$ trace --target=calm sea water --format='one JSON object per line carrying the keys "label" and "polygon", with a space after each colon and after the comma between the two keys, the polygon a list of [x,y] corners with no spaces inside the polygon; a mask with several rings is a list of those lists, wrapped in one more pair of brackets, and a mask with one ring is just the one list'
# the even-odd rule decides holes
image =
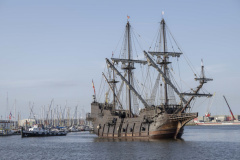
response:
{"label": "calm sea water", "polygon": [[186,126],[184,135],[182,140],[145,140],[141,139],[133,140],[102,139],[98,138],[93,134],[86,132],[70,133],[66,136],[62,137],[50,137],[28,138],[21,138],[21,136],[0,137],[0,160],[11,159],[11,160],[20,159],[44,159],[48,160],[53,159],[144,159],[195,159],[199,160],[206,159],[233,159],[240,160],[240,126]]}

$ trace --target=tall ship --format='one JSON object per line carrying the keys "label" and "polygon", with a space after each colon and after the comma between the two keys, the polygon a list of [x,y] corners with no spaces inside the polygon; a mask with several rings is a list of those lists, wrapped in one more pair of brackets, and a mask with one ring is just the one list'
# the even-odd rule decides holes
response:
{"label": "tall ship", "polygon": [[[94,133],[103,138],[148,138],[159,139],[172,138],[177,139],[182,137],[185,124],[198,116],[198,112],[192,112],[191,108],[198,97],[206,96],[209,97],[213,94],[206,93],[206,89],[202,86],[213,79],[205,78],[204,67],[202,63],[200,75],[194,72],[195,79],[198,85],[189,92],[183,90],[174,77],[181,75],[176,73],[178,70],[174,68],[179,66],[179,59],[183,54],[177,43],[165,22],[164,18],[162,18],[156,37],[156,41],[153,46],[147,51],[140,48],[140,52],[136,49],[136,45],[139,41],[134,39],[141,36],[137,34],[130,24],[128,17],[122,44],[118,57],[114,57],[115,53],[113,51],[111,59],[106,58],[106,66],[105,70],[102,74],[102,81],[99,90],[99,97],[96,97],[95,88],[94,89],[93,101],[91,104],[91,114],[86,118],[92,121]],[[171,62],[178,63],[176,66]],[[101,103],[101,99],[104,99]]]}

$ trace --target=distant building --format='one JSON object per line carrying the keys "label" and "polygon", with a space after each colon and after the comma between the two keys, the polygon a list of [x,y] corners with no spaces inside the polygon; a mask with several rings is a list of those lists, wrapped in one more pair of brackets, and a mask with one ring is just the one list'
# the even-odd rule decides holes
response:
{"label": "distant building", "polygon": [[32,126],[37,123],[34,122],[36,122],[35,119],[22,119],[24,120],[19,120],[18,123],[19,126],[22,127],[26,126],[27,123],[27,126]]}
{"label": "distant building", "polygon": [[14,124],[17,124],[13,122],[15,121],[4,120],[0,120],[0,130],[6,129],[10,129],[14,127]]}
{"label": "distant building", "polygon": [[[200,116],[194,119],[194,122],[218,122],[229,121],[233,121],[233,119],[231,115],[215,115],[213,116],[206,117],[204,116]],[[240,121],[240,115],[234,115],[234,116],[236,120],[236,121]]]}

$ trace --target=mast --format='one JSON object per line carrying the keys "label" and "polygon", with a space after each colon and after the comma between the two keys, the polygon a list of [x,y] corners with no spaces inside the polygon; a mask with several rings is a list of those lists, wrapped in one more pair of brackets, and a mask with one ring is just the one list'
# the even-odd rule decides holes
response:
{"label": "mast", "polygon": [[115,70],[116,74],[123,80],[121,81],[125,81],[123,82],[127,85],[128,89],[129,87],[131,91],[132,90],[133,92],[143,104],[146,108],[150,106],[146,103],[146,102],[141,96],[134,88],[129,82],[130,81],[127,81],[124,77],[115,67],[106,57],[106,61],[109,66],[112,70]]}
{"label": "mast", "polygon": [[[127,29],[127,34],[128,32],[127,37],[128,35],[127,39],[128,37],[128,60],[132,59],[131,58],[130,47],[130,25],[128,20],[127,22],[127,27],[126,25]],[[132,117],[131,104],[131,92],[130,88],[128,88],[128,92],[129,98],[128,96],[129,100],[129,117]],[[131,65],[131,64],[132,63],[128,62],[128,81],[131,86],[131,68],[132,70]]]}
{"label": "mast", "polygon": [[[136,68],[134,68],[134,63],[143,64],[143,65],[147,64],[147,61],[143,60],[134,60],[131,54],[132,50],[131,41],[131,34],[130,27],[131,27],[129,22],[127,19],[127,23],[125,27],[124,44],[124,51],[122,57],[123,58],[111,58],[112,62],[113,63],[109,62],[110,64],[109,63],[110,67],[112,65],[118,64],[119,62],[123,65],[121,65],[121,69],[126,70],[123,72],[125,72],[124,76],[121,77],[122,81],[124,81],[127,87],[126,88],[126,101],[128,108],[128,112],[127,116],[130,117],[134,116],[133,115],[132,108],[132,95],[134,98],[135,92],[133,89],[134,89],[132,85],[134,85],[133,78],[133,74],[132,70]],[[113,106],[117,107],[116,106],[117,100],[118,102],[119,93],[121,93],[123,82],[120,86],[120,89],[117,94],[117,96],[116,97],[115,90],[117,88],[115,84],[116,83],[119,81],[115,81],[115,74],[119,76],[119,72],[114,69],[111,67],[113,71],[113,79],[107,82],[109,83],[113,83],[111,89],[112,87],[113,93]],[[144,104],[146,108],[149,105],[145,104]],[[125,75],[127,75],[127,76],[125,80]],[[131,17],[127,16],[128,19]],[[134,95],[131,94],[134,93]],[[138,98],[140,97],[138,96],[137,96]],[[130,88],[128,87],[131,86]]]}
{"label": "mast", "polygon": [[9,118],[8,113],[8,107],[9,103],[8,98],[8,91],[7,94],[7,100],[6,98],[7,104],[7,108],[6,112],[7,110],[6,118],[10,119]]}
{"label": "mast", "polygon": [[150,65],[156,69],[161,75],[166,83],[170,86],[171,86],[171,87],[180,98],[183,102],[183,103],[187,103],[187,99],[186,101],[185,98],[183,96],[173,84],[170,80],[163,72],[159,67],[150,57],[146,51],[144,51],[144,54],[147,59],[149,65]]}
{"label": "mast", "polygon": [[[116,109],[115,104],[115,84],[114,82],[112,86],[114,87],[112,87],[113,89],[113,108]],[[114,71],[113,69],[113,80],[115,83]]]}
{"label": "mast", "polygon": [[43,123],[44,127],[48,126],[46,124],[47,122],[45,118],[45,104],[43,107]]}
{"label": "mast", "polygon": [[[114,82],[112,87],[111,84],[110,86],[111,81],[109,82],[106,77],[104,73],[102,73],[102,74],[106,81],[109,85],[110,88],[113,92],[114,101],[113,99],[114,109],[116,109],[115,106],[116,102],[115,104],[115,100],[116,98],[120,106],[120,109],[124,109],[122,107],[122,105],[120,101],[116,95],[114,89],[115,84],[117,82],[116,80],[115,82],[115,78],[114,81],[115,83]],[[113,71],[114,73],[114,70]]]}
{"label": "mast", "polygon": [[17,126],[19,126],[19,111],[18,113],[18,117]]}
{"label": "mast", "polygon": [[15,110],[14,117],[14,126],[16,130],[16,100],[15,98],[14,106]]}
{"label": "mast", "polygon": [[200,78],[195,78],[195,80],[200,82],[200,83],[196,90],[192,93],[182,93],[183,95],[188,96],[192,96],[188,101],[180,112],[183,112],[188,106],[194,98],[196,96],[205,96],[210,97],[213,95],[211,94],[200,94],[198,93],[203,86],[203,85],[209,81],[211,81],[214,79],[206,78],[205,79],[204,69],[203,60],[201,60],[201,74]]}
{"label": "mast", "polygon": [[[201,77],[199,78],[195,78],[195,80],[200,81],[200,83],[196,90],[191,93],[180,93],[177,88],[173,84],[170,79],[169,75],[168,64],[172,63],[170,62],[169,61],[169,57],[181,57],[179,56],[183,54],[180,52],[175,52],[174,49],[172,53],[167,51],[167,46],[166,27],[165,21],[162,17],[162,19],[160,23],[160,36],[159,40],[160,40],[159,46],[161,46],[163,47],[158,49],[160,50],[156,52],[154,51],[150,51],[147,53],[145,50],[144,53],[145,55],[149,64],[153,66],[161,75],[164,80],[164,104],[165,106],[169,105],[169,96],[172,96],[167,94],[172,93],[172,89],[180,98],[180,99],[184,104],[184,105],[180,112],[182,112],[188,107],[189,107],[190,102],[197,96],[213,96],[210,94],[199,94],[199,92],[203,85],[208,81],[212,81],[213,80],[209,78],[205,78],[203,62],[202,63],[202,68]],[[149,56],[148,53],[153,56],[157,56],[157,58],[161,58],[162,56],[162,61],[161,61],[157,59],[157,60],[157,64],[154,62]],[[188,100],[185,99],[184,96],[190,96],[192,97]],[[162,69],[157,65],[159,63]],[[161,40],[163,40],[163,41],[162,45],[161,44]],[[167,88],[170,87],[169,89]],[[177,112],[179,111],[178,109]]]}
{"label": "mast", "polygon": [[53,124],[52,123],[53,122],[52,119],[52,108],[51,110],[51,128]]}
{"label": "mast", "polygon": [[[164,64],[164,73],[166,77],[167,75],[167,57],[168,59],[166,52],[166,35],[165,26],[165,22],[163,18],[161,22],[162,27],[163,37],[163,47],[164,57],[163,55],[164,60],[163,58]],[[168,105],[168,97],[167,88],[167,84],[165,81],[164,85],[165,93],[164,91],[165,95],[165,105]]]}

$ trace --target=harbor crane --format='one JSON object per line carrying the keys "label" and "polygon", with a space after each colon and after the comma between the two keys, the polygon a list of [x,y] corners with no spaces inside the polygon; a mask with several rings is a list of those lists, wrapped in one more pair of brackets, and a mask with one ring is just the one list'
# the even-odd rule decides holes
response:
{"label": "harbor crane", "polygon": [[232,116],[233,120],[236,120],[229,105],[227,101],[227,100],[223,94],[223,96],[226,102]]}

